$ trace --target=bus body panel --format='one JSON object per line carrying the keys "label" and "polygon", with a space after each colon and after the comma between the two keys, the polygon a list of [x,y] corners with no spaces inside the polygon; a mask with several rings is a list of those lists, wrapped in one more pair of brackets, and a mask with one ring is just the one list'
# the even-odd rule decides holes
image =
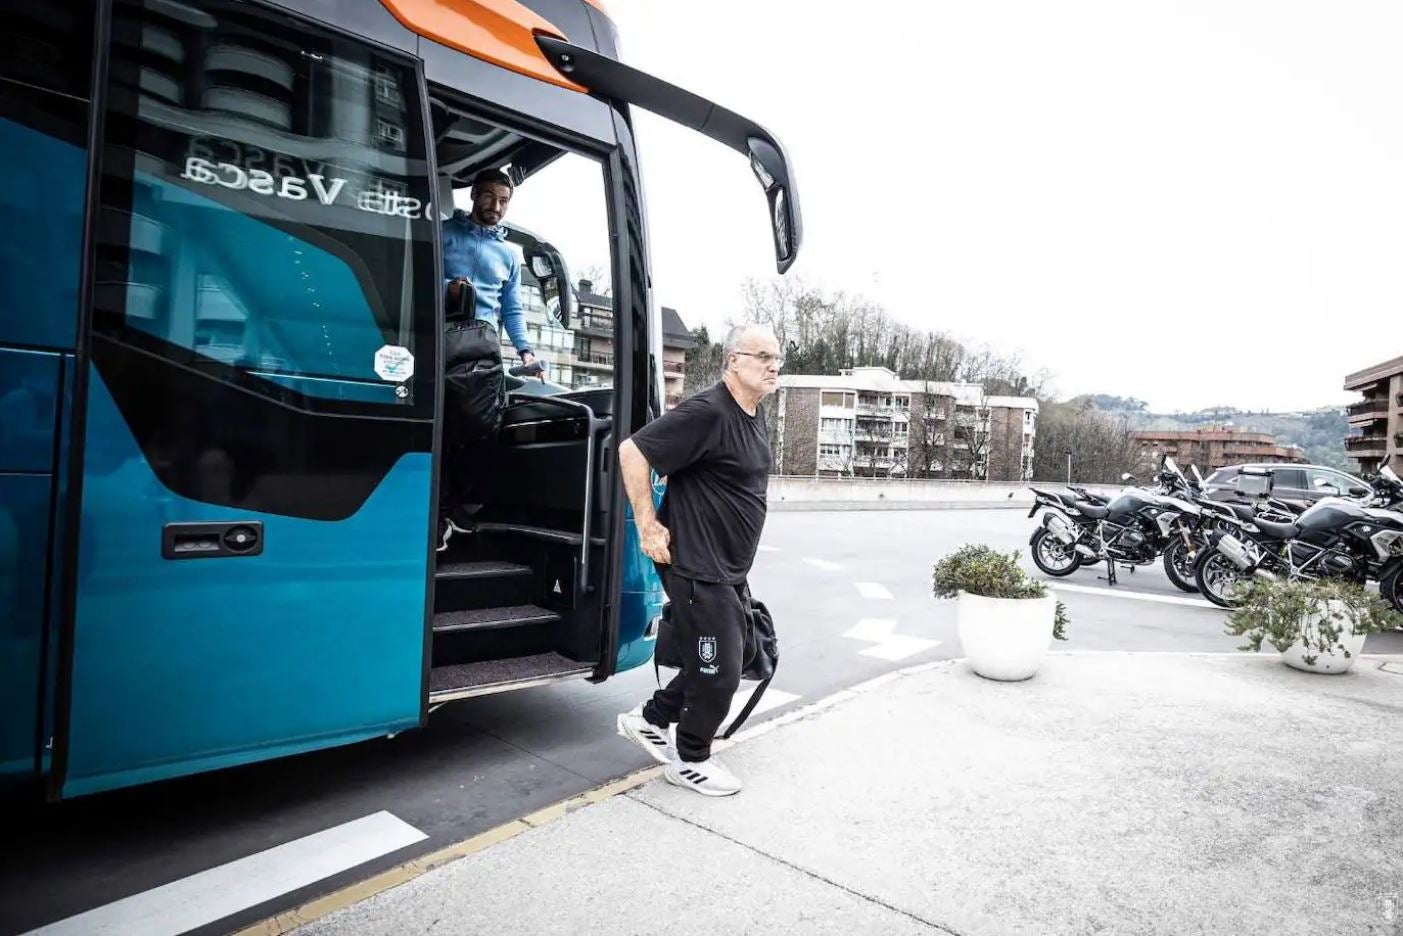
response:
{"label": "bus body panel", "polygon": [[[6,312],[0,326],[0,342],[52,349],[72,349],[75,341],[87,154],[76,136],[86,134],[87,105],[42,92],[0,87],[0,177],[8,181],[2,205],[6,243],[0,250],[0,271],[6,287]],[[27,95],[26,108],[17,101],[21,93]],[[12,96],[15,110],[28,110],[22,117],[11,110]]]}
{"label": "bus body panel", "polygon": [[45,621],[44,613],[46,548],[49,540],[52,476],[48,474],[0,474],[0,565],[0,601],[5,617],[0,634],[0,747],[0,783],[10,783],[28,778],[35,769],[35,742],[39,715],[40,679]]}
{"label": "bus body panel", "polygon": [[55,509],[62,504],[70,379],[77,329],[91,76],[93,13],[89,0],[56,0],[8,13],[0,60],[0,175],[8,182],[0,202],[0,279],[7,299],[0,314],[0,785],[30,780],[47,758],[46,742],[53,708],[56,610],[59,552]]}
{"label": "bus body panel", "polygon": [[[616,672],[621,672],[646,663],[652,657],[657,635],[657,621],[662,612],[665,596],[661,580],[654,563],[642,550],[636,521],[630,504],[625,514],[622,580],[622,598],[618,624],[619,638]],[[654,509],[661,506],[663,488],[654,476]]]}
{"label": "bus body panel", "polygon": [[594,98],[538,81],[464,54],[428,39],[420,42],[420,53],[426,78],[430,85],[439,84],[471,96],[528,124],[547,127],[550,132],[575,137],[587,145],[612,146],[615,142],[611,112],[608,105]]}
{"label": "bus body panel", "polygon": [[[159,481],[128,428],[100,373],[92,373],[90,383],[67,767],[63,794],[75,795],[338,744],[419,725],[423,660],[423,617],[430,516],[427,494],[432,466],[429,453],[406,453],[354,515],[336,523],[226,508],[181,497]],[[263,523],[263,550],[256,556],[170,560],[162,557],[158,533],[169,523],[218,523],[231,521]]]}
{"label": "bus body panel", "polygon": [[[87,381],[80,412],[77,542],[70,545],[71,615],[59,667],[52,794],[72,796],[356,741],[417,726],[423,721],[433,509],[438,274],[431,220],[388,220],[384,203],[351,195],[383,182],[422,205],[430,191],[417,64],[411,57],[289,17],[270,6],[201,0],[200,36],[172,29],[174,9],[119,1],[114,7],[99,188],[91,330],[77,373]],[[265,79],[308,84],[312,110],[289,108],[281,132],[256,121],[221,122],[219,107],[249,108],[266,119],[279,117],[266,99],[229,90],[213,97],[186,93],[180,63],[221,41],[213,68],[250,68]],[[233,54],[227,44],[256,34],[277,35],[277,58]],[[219,525],[214,541],[181,551],[172,547],[182,523]],[[221,550],[219,535],[236,524],[258,530],[258,549]],[[129,39],[155,43],[174,83],[159,81]],[[374,147],[375,117],[399,121],[394,154]],[[383,370],[407,350],[412,363],[393,382]],[[315,157],[340,148],[332,171]]]}

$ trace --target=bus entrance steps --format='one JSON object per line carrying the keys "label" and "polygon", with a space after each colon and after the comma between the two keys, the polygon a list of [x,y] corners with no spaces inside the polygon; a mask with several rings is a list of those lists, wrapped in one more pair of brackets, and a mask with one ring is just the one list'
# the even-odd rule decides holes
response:
{"label": "bus entrance steps", "polygon": [[556,612],[530,604],[514,606],[459,610],[434,614],[433,629],[435,634],[472,630],[484,630],[533,624],[549,624],[561,619]]}

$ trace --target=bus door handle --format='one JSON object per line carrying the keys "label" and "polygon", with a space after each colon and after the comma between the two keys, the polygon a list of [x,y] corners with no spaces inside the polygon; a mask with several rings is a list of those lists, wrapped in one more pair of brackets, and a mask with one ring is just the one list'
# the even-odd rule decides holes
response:
{"label": "bus door handle", "polygon": [[263,523],[258,521],[238,521],[225,523],[169,523],[163,527],[162,554],[165,559],[223,558],[255,556],[262,553],[264,540]]}

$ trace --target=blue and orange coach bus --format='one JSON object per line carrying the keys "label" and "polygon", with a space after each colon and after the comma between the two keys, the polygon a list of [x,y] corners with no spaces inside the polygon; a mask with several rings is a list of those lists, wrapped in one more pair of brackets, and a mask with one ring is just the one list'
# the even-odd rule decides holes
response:
{"label": "blue and orange coach bus", "polygon": [[[421,725],[444,701],[571,678],[601,680],[648,659],[662,592],[638,546],[613,460],[614,444],[663,410],[660,323],[652,301],[645,217],[630,108],[643,108],[708,135],[747,157],[764,193],[780,273],[794,261],[802,231],[790,166],[780,142],[752,121],[618,62],[615,27],[597,0],[54,0],[8,5],[0,54],[0,590],[0,780],[42,782],[55,800],[392,734]],[[552,314],[530,337],[559,347],[549,385],[512,382],[499,436],[473,451],[475,525],[440,552],[437,525],[444,425],[442,222],[482,169],[504,170],[516,186],[510,217],[531,223],[508,234],[522,252],[522,288]],[[562,254],[608,265],[613,314],[577,316]]]}

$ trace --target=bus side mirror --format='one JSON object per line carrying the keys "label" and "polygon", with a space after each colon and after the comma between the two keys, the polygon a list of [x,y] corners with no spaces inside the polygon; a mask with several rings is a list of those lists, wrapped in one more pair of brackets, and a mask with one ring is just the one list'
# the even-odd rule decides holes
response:
{"label": "bus side mirror", "polygon": [[545,58],[566,78],[605,98],[614,98],[666,118],[697,131],[747,156],[767,196],[779,274],[785,273],[796,259],[802,240],[802,223],[797,191],[783,147],[776,138],[754,121],[690,92],[596,52],[542,32],[536,32],[536,42]]}
{"label": "bus side mirror", "polygon": [[782,274],[792,265],[796,256],[799,220],[794,210],[794,202],[790,192],[792,184],[788,162],[779,150],[779,144],[752,135],[747,140],[751,168],[767,196],[778,270]]}
{"label": "bus side mirror", "polygon": [[537,241],[529,251],[528,261],[532,273],[540,284],[542,299],[548,310],[552,310],[560,327],[568,329],[573,316],[573,292],[570,286],[569,272],[563,257],[558,250],[546,243]]}

